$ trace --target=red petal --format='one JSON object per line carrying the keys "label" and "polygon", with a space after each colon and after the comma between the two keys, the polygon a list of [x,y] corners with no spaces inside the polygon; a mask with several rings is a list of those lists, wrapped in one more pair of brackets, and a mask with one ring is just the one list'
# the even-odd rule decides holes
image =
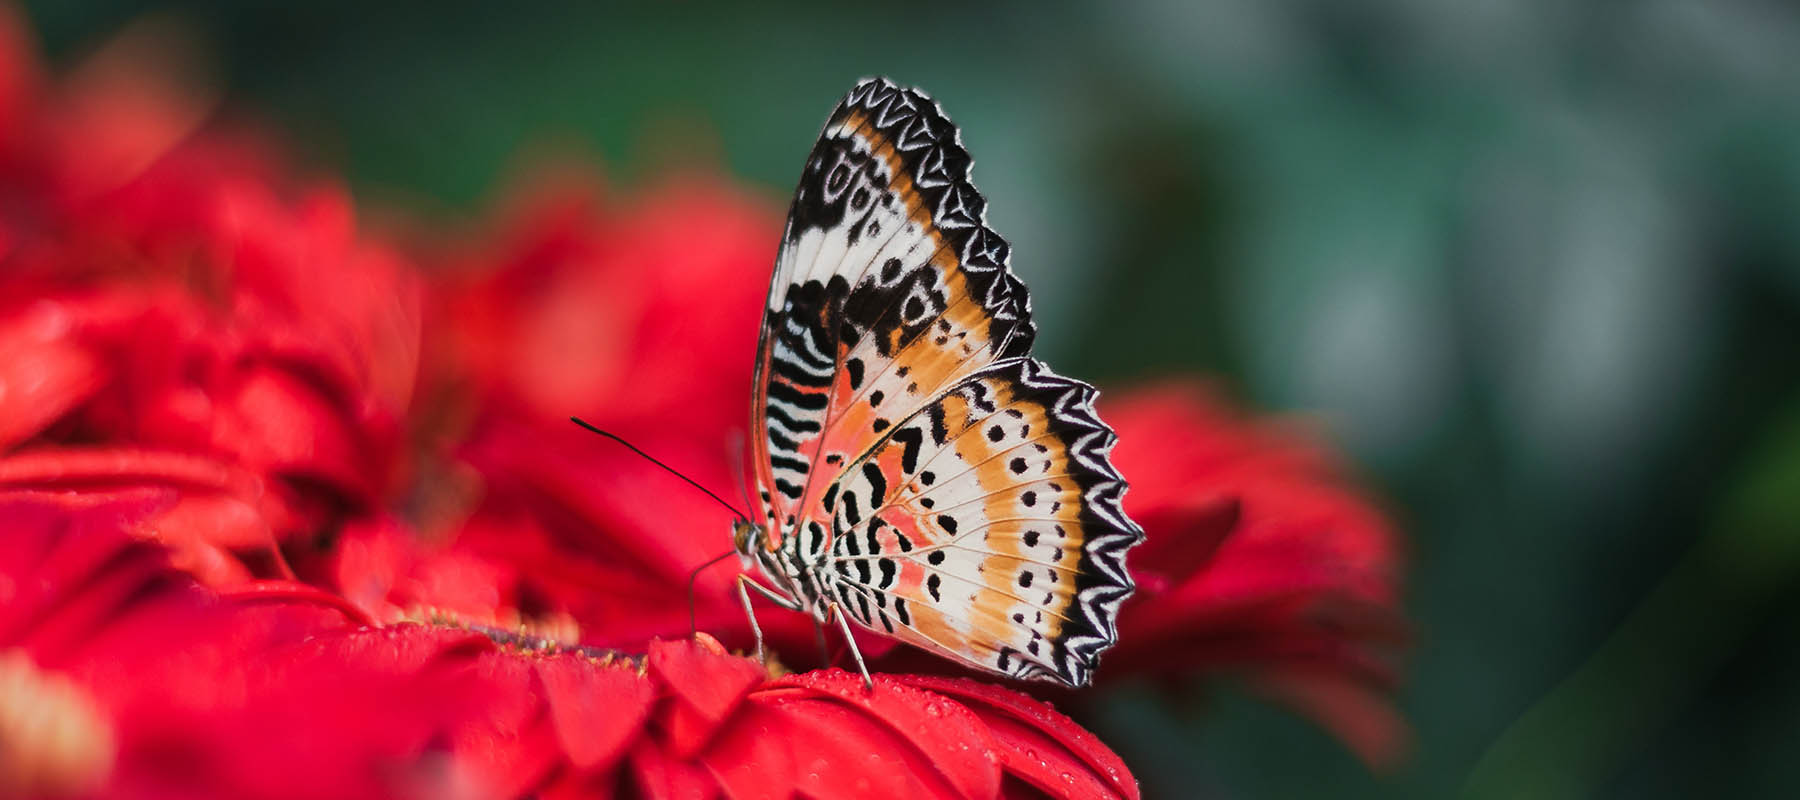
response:
{"label": "red petal", "polygon": [[496,651],[476,657],[471,675],[486,691],[486,702],[476,706],[451,734],[451,749],[466,778],[496,796],[512,797],[524,795],[543,781],[563,758],[561,745],[544,709],[543,699],[533,689],[529,664],[516,654]]}
{"label": "red petal", "polygon": [[766,675],[763,667],[752,659],[727,655],[710,637],[676,641],[656,640],[649,645],[648,666],[651,674],[677,698],[679,705],[671,711],[671,745],[679,758],[699,751],[717,728],[753,688],[764,682]]}
{"label": "red petal", "polygon": [[6,520],[5,535],[0,535],[0,642],[19,643],[29,638],[37,642],[39,663],[46,663],[46,654],[77,643],[122,612],[148,588],[171,575],[163,553],[124,534],[173,500],[171,492],[141,491],[100,496],[30,492],[0,492],[0,520]]}
{"label": "red petal", "polygon": [[631,775],[638,795],[647,798],[669,798],[673,800],[709,800],[719,794],[719,784],[704,767],[673,759],[648,738],[638,741],[631,754]]}
{"label": "red petal", "polygon": [[221,596],[247,604],[260,603],[276,603],[300,606],[312,603],[322,609],[336,610],[349,622],[360,627],[371,627],[375,624],[362,609],[341,596],[298,581],[278,580],[251,581],[239,587],[221,593]]}
{"label": "red petal", "polygon": [[1056,796],[1139,798],[1138,785],[1123,761],[1093,735],[1044,702],[1019,693],[967,679],[905,675],[893,679],[933,691],[962,702],[988,723],[997,740],[1005,769]]}
{"label": "red petal", "polygon": [[528,795],[533,800],[609,800],[616,796],[617,776],[612,774],[596,775],[584,772],[565,770],[560,772],[546,785],[537,788]]}
{"label": "red petal", "polygon": [[657,695],[655,684],[628,666],[604,666],[583,655],[562,653],[540,657],[535,663],[537,674],[544,687],[554,729],[571,763],[580,770],[601,770],[615,762],[642,730]]}
{"label": "red petal", "polygon": [[211,491],[252,498],[262,494],[261,482],[253,476],[211,459],[171,452],[129,448],[62,448],[22,453],[0,458],[0,485],[16,488],[87,488],[97,485],[123,485],[162,484],[184,489]]}
{"label": "red petal", "polygon": [[58,448],[0,457],[0,488],[45,489],[69,489],[87,492],[115,488],[168,487],[181,490],[183,502],[199,504],[172,510],[166,524],[155,526],[148,531],[176,545],[199,540],[230,548],[266,545],[268,527],[263,521],[263,484],[256,476],[212,459],[171,452],[131,448]]}
{"label": "red petal", "polygon": [[354,436],[359,432],[327,388],[278,367],[262,366],[249,369],[235,379],[233,386],[221,390],[221,413],[215,417],[214,446],[239,456],[246,463],[264,471],[296,473],[327,482],[362,500],[370,487],[363,476],[369,458]]}
{"label": "red petal", "polygon": [[413,542],[398,525],[386,519],[377,522],[357,521],[347,524],[339,537],[332,554],[332,575],[338,589],[345,597],[379,618],[386,618],[390,593],[398,582],[404,567],[411,562]]}
{"label": "red petal", "polygon": [[1149,535],[1144,544],[1137,548],[1131,559],[1135,566],[1132,570],[1141,590],[1158,593],[1187,579],[1212,560],[1222,544],[1237,525],[1240,517],[1240,504],[1236,498],[1220,496],[1207,499],[1181,509],[1159,508],[1147,514],[1137,514],[1135,518]]}
{"label": "red petal", "polygon": [[[228,495],[191,492],[184,494],[180,502],[148,527],[154,538],[177,550],[207,546],[224,549],[258,549],[272,546],[273,534],[268,521],[254,505],[243,498]],[[224,585],[217,581],[205,581],[212,585]]]}
{"label": "red petal", "polygon": [[106,366],[87,349],[64,338],[69,324],[61,308],[53,303],[40,303],[11,320],[0,321],[0,451],[32,436],[90,395],[106,379]]}
{"label": "red petal", "polygon": [[727,795],[737,800],[790,800],[798,791],[801,750],[810,748],[810,742],[798,736],[792,725],[792,718],[782,713],[771,703],[749,703],[734,716],[732,725],[715,740],[700,760],[715,777]]}
{"label": "red petal", "polygon": [[505,587],[513,582],[511,567],[470,553],[452,550],[432,553],[418,559],[398,588],[399,598],[411,605],[421,604],[446,611],[467,621],[499,620],[507,600]]}
{"label": "red petal", "polygon": [[[797,690],[758,693],[732,721],[703,758],[732,797],[787,797],[795,793],[813,797],[850,798],[965,798],[908,739],[862,709]],[[984,797],[993,797],[997,786]]]}
{"label": "red petal", "polygon": [[865,711],[912,747],[965,797],[992,797],[1000,786],[999,756],[995,753],[995,742],[980,718],[961,705],[936,694],[899,683],[887,675],[877,677],[874,690],[865,690],[860,676],[834,669],[786,677],[777,686],[795,686]]}

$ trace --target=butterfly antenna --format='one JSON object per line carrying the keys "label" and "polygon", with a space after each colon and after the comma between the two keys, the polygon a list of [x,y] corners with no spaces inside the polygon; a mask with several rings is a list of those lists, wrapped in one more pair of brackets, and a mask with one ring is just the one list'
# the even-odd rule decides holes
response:
{"label": "butterfly antenna", "polygon": [[687,594],[689,603],[690,621],[690,639],[697,633],[697,626],[695,609],[696,603],[695,591],[697,579],[700,573],[707,568],[735,554],[736,550],[732,549],[708,560],[691,571],[687,585]]}
{"label": "butterfly antenna", "polygon": [[747,515],[736,508],[713,492],[687,476],[658,460],[619,436],[596,427],[577,417],[571,417],[572,422],[594,433],[613,440],[709,496],[739,519],[748,519]]}

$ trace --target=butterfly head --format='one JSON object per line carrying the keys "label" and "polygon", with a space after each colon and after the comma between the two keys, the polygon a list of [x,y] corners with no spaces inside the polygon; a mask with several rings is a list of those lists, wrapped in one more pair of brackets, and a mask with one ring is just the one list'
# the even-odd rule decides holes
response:
{"label": "butterfly head", "polygon": [[732,539],[734,548],[741,558],[746,569],[756,562],[756,551],[763,546],[766,535],[764,528],[743,518],[737,518],[732,525]]}

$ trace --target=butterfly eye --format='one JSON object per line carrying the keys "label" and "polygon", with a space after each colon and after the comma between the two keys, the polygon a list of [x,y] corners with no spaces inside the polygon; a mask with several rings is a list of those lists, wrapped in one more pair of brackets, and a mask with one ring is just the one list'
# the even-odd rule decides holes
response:
{"label": "butterfly eye", "polygon": [[739,554],[747,554],[751,551],[757,528],[746,520],[740,519],[733,522],[733,547]]}

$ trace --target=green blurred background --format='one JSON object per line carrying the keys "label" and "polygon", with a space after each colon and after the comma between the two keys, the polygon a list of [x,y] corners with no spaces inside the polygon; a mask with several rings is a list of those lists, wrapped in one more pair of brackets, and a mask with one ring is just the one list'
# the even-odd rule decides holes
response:
{"label": "green blurred background", "polygon": [[47,0],[25,4],[52,62],[64,67],[135,20],[173,19],[197,32],[233,107],[274,122],[313,165],[346,173],[366,204],[397,202],[454,217],[477,215],[520,162],[547,146],[584,148],[623,184],[687,162],[719,164],[781,203],[829,106],[859,76],[879,73],[928,89],[963,128],[992,212],[1038,302],[1043,349],[1062,371],[1115,383],[1176,371],[1207,373],[1255,408],[1314,415],[1351,454],[1410,535],[1408,603],[1420,636],[1399,701],[1419,734],[1413,757],[1393,775],[1373,775],[1313,725],[1226,688],[1174,706],[1127,691],[1097,724],[1156,797],[1792,797],[1800,783],[1800,215],[1800,12],[1786,2],[1147,0],[1084,5],[921,3],[848,9],[822,3],[766,9],[688,1],[643,8],[321,0],[287,9],[240,3]]}

